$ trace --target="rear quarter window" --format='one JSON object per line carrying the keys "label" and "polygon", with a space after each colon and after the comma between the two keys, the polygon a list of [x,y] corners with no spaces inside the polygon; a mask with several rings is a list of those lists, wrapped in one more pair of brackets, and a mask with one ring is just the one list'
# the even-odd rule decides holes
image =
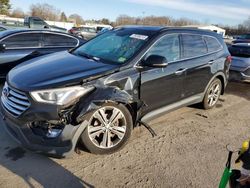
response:
{"label": "rear quarter window", "polygon": [[208,52],[206,44],[202,36],[201,35],[183,34],[182,33],[182,37],[183,53],[183,58],[189,58],[198,56],[206,54]]}
{"label": "rear quarter window", "polygon": [[204,38],[206,42],[208,49],[209,54],[211,52],[215,52],[221,49],[222,49],[222,47],[218,40],[216,38],[207,36],[204,36]]}
{"label": "rear quarter window", "polygon": [[78,40],[72,37],[67,36],[65,35],[53,34],[49,33],[45,33],[44,36],[44,46],[47,47],[76,47],[78,43]]}

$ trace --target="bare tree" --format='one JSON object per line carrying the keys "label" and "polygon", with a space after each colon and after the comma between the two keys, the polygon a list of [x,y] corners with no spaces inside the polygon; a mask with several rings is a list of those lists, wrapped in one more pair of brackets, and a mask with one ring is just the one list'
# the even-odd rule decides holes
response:
{"label": "bare tree", "polygon": [[140,24],[147,25],[155,25],[159,26],[163,25],[167,26],[172,25],[172,21],[171,18],[164,16],[160,17],[152,16],[149,16],[141,18]]}
{"label": "bare tree", "polygon": [[116,25],[125,25],[138,24],[137,21],[138,21],[137,18],[128,16],[129,15],[121,15],[117,17],[116,20]]}
{"label": "bare tree", "polygon": [[30,13],[32,16],[36,16],[46,20],[59,21],[60,17],[60,11],[53,6],[46,3],[42,4],[38,3],[39,4],[35,4],[31,5],[30,9]]}
{"label": "bare tree", "polygon": [[76,14],[73,14],[69,16],[69,18],[70,20],[75,22],[77,25],[81,25],[84,24],[84,20],[83,19],[80,15]]}
{"label": "bare tree", "polygon": [[175,23],[172,25],[176,26],[180,26],[195,25],[199,25],[199,22],[197,21],[186,18],[182,18],[172,21]]}
{"label": "bare tree", "polygon": [[138,17],[132,17],[125,15],[119,15],[116,20],[115,25],[149,25],[168,26],[181,26],[188,25],[199,24],[199,22],[197,21],[185,18],[176,19],[176,20],[170,17],[164,16],[156,17],[156,16]]}
{"label": "bare tree", "polygon": [[245,34],[250,32],[250,16],[249,18],[236,26],[222,25],[219,26],[223,28],[227,31],[228,36],[229,35],[240,35]]}
{"label": "bare tree", "polygon": [[20,8],[18,8],[14,9],[11,13],[10,16],[18,18],[23,18],[25,15],[24,11]]}
{"label": "bare tree", "polygon": [[104,18],[100,20],[100,23],[108,25],[110,25],[110,23],[111,23],[109,19],[105,18]]}
{"label": "bare tree", "polygon": [[0,0],[0,14],[8,15],[9,13],[10,8],[11,10],[11,6],[9,0]]}
{"label": "bare tree", "polygon": [[250,17],[245,21],[243,22],[243,26],[248,30],[250,30]]}
{"label": "bare tree", "polygon": [[60,21],[65,22],[67,22],[67,17],[65,13],[63,12],[62,12],[60,17]]}

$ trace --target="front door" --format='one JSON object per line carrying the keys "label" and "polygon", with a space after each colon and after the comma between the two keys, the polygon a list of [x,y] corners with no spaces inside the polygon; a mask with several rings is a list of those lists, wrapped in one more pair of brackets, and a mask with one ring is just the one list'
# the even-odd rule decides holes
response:
{"label": "front door", "polygon": [[183,80],[185,76],[185,70],[183,64],[180,60],[180,39],[179,34],[167,34],[159,39],[153,46],[149,51],[144,58],[145,59],[151,55],[157,55],[164,56],[167,60],[168,66],[164,68],[156,68],[144,67],[141,73],[141,99],[146,105],[143,112],[145,114],[151,111],[165,106],[173,103],[181,99],[183,94]]}

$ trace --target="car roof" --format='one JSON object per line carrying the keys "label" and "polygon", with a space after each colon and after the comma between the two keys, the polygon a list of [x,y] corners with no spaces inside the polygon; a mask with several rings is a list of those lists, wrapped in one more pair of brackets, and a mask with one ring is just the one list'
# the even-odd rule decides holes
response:
{"label": "car roof", "polygon": [[[5,30],[0,32],[0,39],[6,37],[6,36],[18,33],[33,32],[42,32],[40,33],[45,32],[59,34],[69,35],[68,33],[61,32],[57,31],[53,31],[45,29],[36,30],[34,29],[30,29],[26,28],[28,29],[11,29]],[[69,36],[71,36],[76,38],[78,38],[72,35]]]}
{"label": "car roof", "polygon": [[192,32],[200,34],[213,36],[219,38],[219,37],[223,38],[217,33],[209,30],[197,29],[199,28],[185,27],[167,26],[155,26],[137,25],[127,25],[125,26],[119,26],[115,28],[119,28],[130,29],[145,31],[146,32],[153,33],[155,34],[173,30],[180,31]]}
{"label": "car roof", "polygon": [[117,28],[133,29],[141,30],[154,31],[159,31],[164,28],[166,27],[160,26],[154,26],[140,25],[126,25],[124,26],[118,26]]}

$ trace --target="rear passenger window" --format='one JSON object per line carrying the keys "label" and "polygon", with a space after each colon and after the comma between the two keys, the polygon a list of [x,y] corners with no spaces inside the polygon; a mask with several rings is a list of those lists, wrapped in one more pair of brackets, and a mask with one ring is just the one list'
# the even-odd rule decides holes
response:
{"label": "rear passenger window", "polygon": [[222,47],[218,40],[216,38],[207,36],[204,36],[204,38],[206,42],[208,49],[209,54],[211,52],[215,52],[221,49]]}
{"label": "rear passenger window", "polygon": [[7,50],[9,48],[17,48],[19,47],[34,48],[32,47],[36,48],[40,46],[41,40],[41,34],[37,33],[25,33],[23,34],[19,34],[12,36],[9,37],[2,41],[6,46]]}
{"label": "rear passenger window", "polygon": [[165,57],[169,63],[170,62],[175,61],[180,59],[180,50],[179,39],[179,35],[177,34],[171,34],[163,37],[158,41],[154,45],[149,51],[146,56],[145,59],[151,55],[157,55]]}
{"label": "rear passenger window", "polygon": [[207,47],[205,42],[202,36],[200,35],[194,35],[184,34],[182,35],[183,51],[183,58],[189,58],[198,56],[206,54],[208,51],[207,52]]}
{"label": "rear passenger window", "polygon": [[59,47],[76,47],[78,42],[77,39],[63,35],[60,35],[47,33],[45,34],[44,35],[44,46],[47,47],[54,47],[52,46]]}

